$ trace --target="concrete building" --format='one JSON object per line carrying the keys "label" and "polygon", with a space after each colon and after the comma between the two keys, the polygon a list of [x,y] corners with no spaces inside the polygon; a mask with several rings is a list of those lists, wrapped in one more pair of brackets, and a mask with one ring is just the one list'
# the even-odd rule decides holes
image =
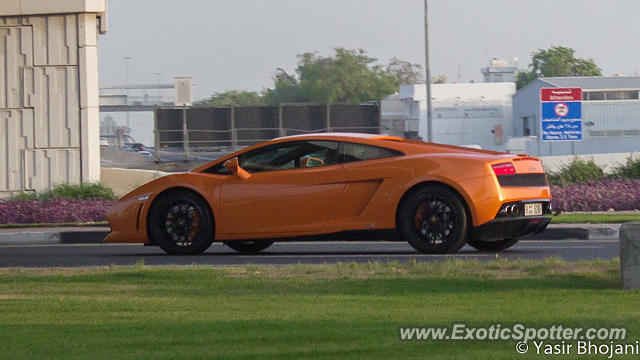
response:
{"label": "concrete building", "polygon": [[[489,65],[481,70],[485,83],[466,83],[432,84],[432,121],[434,142],[456,145],[473,145],[485,149],[506,150],[506,139],[512,132],[512,97],[516,90],[515,81],[517,66],[509,66],[506,61],[494,58]],[[408,138],[427,138],[426,103],[426,86],[422,84],[400,86],[399,93],[385,98],[381,103],[381,120],[383,132],[392,135]]]}
{"label": "concrete building", "polygon": [[[560,77],[538,78],[519,90],[513,97],[513,136],[508,147],[535,155],[560,155],[635,152],[640,151],[640,76],[615,76],[613,77]],[[582,87],[583,95],[582,107],[583,141],[540,142],[540,89],[545,87]]]}
{"label": "concrete building", "polygon": [[[511,134],[512,118],[511,104],[512,96],[515,92],[515,83],[511,82],[491,83],[432,84],[432,118],[434,142],[458,145],[477,145],[485,149],[505,150],[506,135]],[[426,138],[426,86],[422,84],[401,86],[398,94],[390,96],[381,102],[381,119],[384,133],[409,138]]]}
{"label": "concrete building", "polygon": [[19,192],[45,190],[59,183],[99,182],[100,172],[98,101],[97,35],[106,31],[105,13],[106,5],[105,0],[1,0],[0,5],[0,141],[4,149],[0,153],[0,197],[6,197]]}
{"label": "concrete building", "polygon": [[501,59],[493,58],[488,66],[480,70],[483,75],[483,80],[485,83],[500,82],[515,82],[515,78],[518,70],[517,63],[517,58],[513,66],[509,66],[505,60]]}

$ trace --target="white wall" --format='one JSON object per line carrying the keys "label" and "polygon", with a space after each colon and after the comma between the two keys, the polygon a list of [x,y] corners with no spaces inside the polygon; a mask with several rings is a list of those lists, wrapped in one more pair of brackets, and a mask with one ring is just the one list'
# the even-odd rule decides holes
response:
{"label": "white wall", "polygon": [[640,156],[640,152],[633,153],[622,153],[600,154],[578,155],[545,156],[541,157],[544,167],[546,171],[556,171],[561,167],[571,162],[576,157],[587,161],[591,159],[606,172],[613,172],[616,167],[624,164],[629,156],[633,156],[633,159],[638,159]]}
{"label": "white wall", "polygon": [[[512,96],[515,92],[515,83],[466,83],[462,84],[432,84],[432,117],[434,141],[442,143],[458,145],[477,144],[486,149],[493,149],[502,150],[506,149],[506,138],[512,134],[512,111],[511,102]],[[381,117],[384,122],[390,120],[403,118],[418,127],[420,137],[426,140],[426,88],[424,84],[400,86],[399,94],[385,99],[381,105]],[[503,130],[502,142],[496,141],[496,137],[492,132],[496,125],[501,125]]]}
{"label": "white wall", "polygon": [[98,13],[83,13],[87,8],[104,10],[105,0],[59,0],[54,1],[24,0],[3,0],[0,6],[0,27],[0,46],[4,51],[0,52],[0,144],[6,145],[5,151],[0,152],[0,198],[25,190],[42,191],[60,183],[74,183],[100,181],[97,53]]}

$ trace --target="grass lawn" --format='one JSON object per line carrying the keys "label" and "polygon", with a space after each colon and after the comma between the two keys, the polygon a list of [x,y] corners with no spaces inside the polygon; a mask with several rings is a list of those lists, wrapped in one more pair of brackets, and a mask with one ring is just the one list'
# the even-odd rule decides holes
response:
{"label": "grass lawn", "polygon": [[446,261],[434,264],[388,263],[322,265],[301,265],[286,267],[265,267],[253,266],[226,268],[133,266],[86,269],[0,269],[0,338],[2,359],[133,359],[146,358],[169,359],[418,359],[494,359],[539,358],[533,354],[517,355],[514,341],[433,341],[403,342],[399,340],[399,326],[449,326],[456,322],[465,322],[471,326],[489,326],[497,322],[511,324],[521,322],[529,326],[549,326],[556,324],[579,327],[622,326],[629,328],[628,343],[640,338],[640,292],[619,290],[618,261],[568,263],[555,259],[540,261],[509,261],[500,259],[487,263],[472,261]]}
{"label": "grass lawn", "polygon": [[556,224],[585,223],[617,223],[636,222],[640,222],[640,213],[636,214],[597,214],[580,213],[576,214],[562,214],[552,217],[551,223]]}

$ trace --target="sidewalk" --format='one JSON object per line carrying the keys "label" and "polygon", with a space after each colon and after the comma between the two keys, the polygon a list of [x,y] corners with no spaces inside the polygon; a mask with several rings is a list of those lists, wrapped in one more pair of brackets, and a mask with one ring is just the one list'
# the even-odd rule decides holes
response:
{"label": "sidewalk", "polygon": [[[66,244],[100,244],[110,231],[110,227],[44,227],[42,228],[22,228],[0,229],[0,245],[19,245]],[[532,237],[523,238],[523,240],[617,240],[619,235],[621,224],[551,224],[545,231]]]}

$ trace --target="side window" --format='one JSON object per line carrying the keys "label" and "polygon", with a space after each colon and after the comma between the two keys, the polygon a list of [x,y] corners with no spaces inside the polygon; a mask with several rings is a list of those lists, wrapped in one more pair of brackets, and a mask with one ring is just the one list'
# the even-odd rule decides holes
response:
{"label": "side window", "polygon": [[405,155],[398,151],[379,147],[352,143],[343,143],[341,155],[341,161],[345,163],[350,162],[360,161],[400,156]]}
{"label": "side window", "polygon": [[320,141],[302,141],[274,145],[254,150],[239,156],[239,163],[242,168],[249,172],[254,172],[271,171],[311,167],[333,165],[337,163],[338,144],[334,142]]}
{"label": "side window", "polygon": [[208,168],[203,171],[205,173],[215,174],[220,175],[231,175],[231,172],[223,166],[223,162],[214,166]]}

